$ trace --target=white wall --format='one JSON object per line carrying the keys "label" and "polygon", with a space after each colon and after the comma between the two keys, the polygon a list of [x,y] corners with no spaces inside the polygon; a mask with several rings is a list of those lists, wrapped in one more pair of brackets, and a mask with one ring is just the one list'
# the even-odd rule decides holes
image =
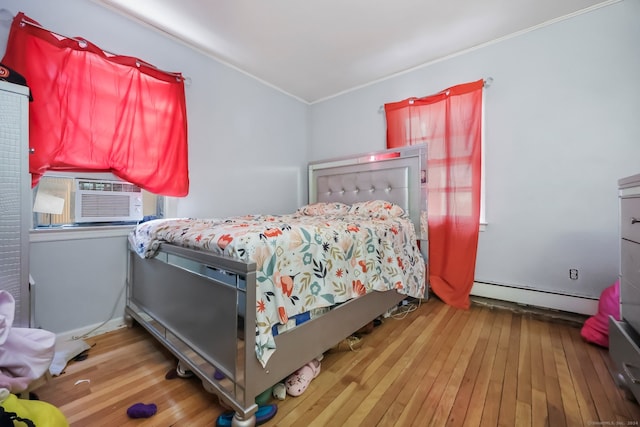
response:
{"label": "white wall", "polygon": [[[617,179],[640,172],[640,50],[637,45],[640,38],[640,0],[626,0],[584,14],[426,66],[311,106],[309,152],[310,160],[384,148],[386,126],[380,105],[413,96],[425,96],[456,84],[488,77],[495,79],[486,93],[486,210],[488,225],[480,237],[475,280],[596,298],[602,290],[614,282],[618,272],[618,224]],[[579,269],[579,280],[569,280],[569,268]]]}
{"label": "white wall", "polygon": [[62,237],[59,232],[54,240],[44,240],[41,235],[39,240],[30,242],[30,272],[35,281],[35,326],[58,333],[78,330],[79,335],[112,318],[119,318],[123,317],[127,259],[126,246],[127,239],[125,235],[75,239],[68,235]]}
{"label": "white wall", "polygon": [[[307,131],[308,109],[307,105],[149,28],[88,0],[2,0],[0,6],[14,15],[21,11],[48,29],[69,36],[82,36],[108,51],[140,58],[164,70],[182,72],[192,83],[186,88],[189,146],[190,194],[176,201],[176,213],[180,216],[221,216],[251,213],[278,213],[291,212],[306,200]],[[39,326],[60,334],[106,321],[115,306],[115,317],[123,316],[123,299],[120,295],[126,272],[126,238],[78,238],[77,233],[70,238],[68,232],[55,237],[32,233],[31,256],[31,271],[36,283],[36,320]],[[0,26],[0,57],[4,54],[9,23],[3,22]]]}

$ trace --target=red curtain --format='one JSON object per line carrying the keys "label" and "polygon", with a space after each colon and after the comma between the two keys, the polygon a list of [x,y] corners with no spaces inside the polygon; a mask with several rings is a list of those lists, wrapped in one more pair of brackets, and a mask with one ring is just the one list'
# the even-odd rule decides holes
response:
{"label": "red curtain", "polygon": [[481,186],[481,140],[483,79],[449,88],[437,94],[423,98],[412,98],[385,105],[387,125],[387,147],[392,148],[423,143],[428,143],[428,184],[429,282],[434,293],[448,304],[460,308],[469,308],[469,296],[474,278],[479,226]]}
{"label": "red curtain", "polygon": [[109,54],[87,41],[63,37],[41,28],[37,22],[20,13],[13,19],[5,55],[2,62],[23,75],[26,79],[34,99],[30,104],[30,145],[35,151],[30,157],[30,168],[34,186],[46,170],[110,172],[155,194],[173,196],[185,196],[189,189],[187,151],[187,121],[183,77],[178,73],[166,73],[135,58]]}

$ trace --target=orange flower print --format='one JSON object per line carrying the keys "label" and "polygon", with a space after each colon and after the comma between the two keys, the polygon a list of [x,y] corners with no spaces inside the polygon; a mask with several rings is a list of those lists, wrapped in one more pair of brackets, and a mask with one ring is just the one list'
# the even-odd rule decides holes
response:
{"label": "orange flower print", "polygon": [[232,236],[228,234],[224,234],[219,238],[217,243],[220,249],[224,250],[228,245],[230,243],[234,240]]}
{"label": "orange flower print", "polygon": [[342,277],[344,273],[342,269],[338,269],[335,274],[336,276],[336,277],[340,278]]}
{"label": "orange flower print", "polygon": [[404,270],[404,265],[401,258],[399,257],[397,258],[398,264],[398,266],[399,268]]}
{"label": "orange flower print", "polygon": [[356,225],[355,225],[352,224],[347,226],[347,231],[354,232],[359,232],[359,227]]}
{"label": "orange flower print", "polygon": [[352,282],[352,286],[355,293],[359,296],[366,294],[366,289],[362,282],[359,280],[355,280]]}
{"label": "orange flower print", "polygon": [[276,272],[273,279],[277,287],[281,288],[284,295],[291,297],[293,289],[293,277],[286,275],[282,275],[278,272]]}
{"label": "orange flower print", "polygon": [[261,313],[262,313],[266,310],[266,306],[263,300],[261,298],[261,300],[257,302],[257,311]]}
{"label": "orange flower print", "polygon": [[392,227],[391,230],[392,233],[396,235],[397,235],[399,231],[396,227]]}
{"label": "orange flower print", "polygon": [[395,289],[399,289],[397,290],[403,289],[403,287],[402,282],[399,281],[395,283]]}
{"label": "orange flower print", "polygon": [[389,210],[392,208],[392,204],[390,203],[385,203],[384,205],[384,209]]}
{"label": "orange flower print", "polygon": [[365,273],[367,272],[367,268],[366,264],[364,260],[360,260],[358,263],[362,269],[363,273]]}
{"label": "orange flower print", "polygon": [[282,231],[280,229],[276,228],[272,228],[265,230],[263,234],[267,237],[275,237],[281,235],[282,235]]}
{"label": "orange flower print", "polygon": [[285,324],[288,322],[288,316],[287,316],[285,308],[283,306],[279,306],[278,309],[278,313],[280,321],[280,323]]}
{"label": "orange flower print", "polygon": [[202,236],[201,234],[197,236],[196,236],[195,240],[196,242],[200,242],[202,240]]}

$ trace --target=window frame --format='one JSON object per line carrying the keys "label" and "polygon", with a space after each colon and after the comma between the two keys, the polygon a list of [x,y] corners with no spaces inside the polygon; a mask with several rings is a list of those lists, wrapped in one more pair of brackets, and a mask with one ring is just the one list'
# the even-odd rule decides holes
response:
{"label": "window frame", "polygon": [[[486,107],[485,102],[486,84],[483,88],[483,92],[481,110],[481,162],[480,169],[481,167],[480,190],[480,210],[479,221],[480,231],[485,231],[486,227],[488,224],[486,216],[486,136]],[[414,144],[426,143],[427,145],[431,142],[426,139],[421,137],[419,140],[415,140]],[[460,156],[457,158],[462,158],[465,156]],[[427,176],[430,174],[427,170]]]}

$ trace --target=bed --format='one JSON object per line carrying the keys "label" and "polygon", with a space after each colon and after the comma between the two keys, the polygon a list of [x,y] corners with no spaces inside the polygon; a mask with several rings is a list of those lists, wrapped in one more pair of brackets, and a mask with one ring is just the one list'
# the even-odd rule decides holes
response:
{"label": "bed", "polygon": [[255,425],[256,397],[363,326],[409,297],[425,299],[428,294],[426,279],[428,244],[426,221],[426,146],[414,146],[310,163],[308,168],[309,204],[288,215],[251,215],[229,218],[156,220],[139,224],[130,236],[125,318],[130,326],[135,320],[178,358],[178,372],[190,371],[201,379],[205,390],[218,395],[222,402],[235,409],[233,426]]}

